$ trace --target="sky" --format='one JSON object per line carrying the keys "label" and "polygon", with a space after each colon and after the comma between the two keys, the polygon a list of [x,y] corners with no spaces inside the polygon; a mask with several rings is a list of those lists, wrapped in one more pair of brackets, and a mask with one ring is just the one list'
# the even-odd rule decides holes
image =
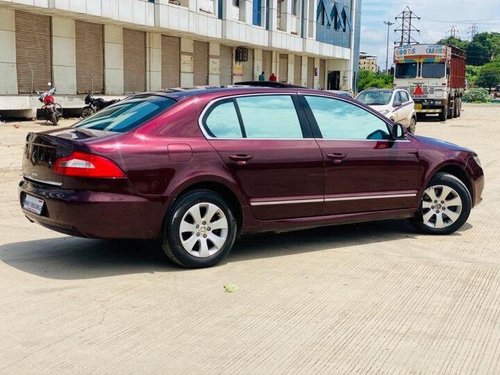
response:
{"label": "sky", "polygon": [[393,43],[401,33],[395,33],[394,29],[401,24],[401,20],[394,20],[407,6],[420,18],[415,25],[420,32],[412,32],[412,37],[422,44],[427,43],[435,43],[440,39],[450,35],[450,30],[454,25],[457,30],[457,36],[463,39],[470,39],[468,32],[473,23],[477,24],[478,32],[492,31],[500,32],[500,0],[408,0],[404,1],[392,0],[362,0],[361,31],[360,42],[362,51],[378,57],[378,65],[385,70],[387,35],[387,27],[382,21],[396,22],[390,27],[389,36],[389,67],[392,61]]}

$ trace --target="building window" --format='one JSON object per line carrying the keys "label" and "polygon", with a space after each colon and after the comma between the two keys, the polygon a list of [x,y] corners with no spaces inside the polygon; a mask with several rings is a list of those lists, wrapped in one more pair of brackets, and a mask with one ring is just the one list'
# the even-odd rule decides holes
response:
{"label": "building window", "polygon": [[239,7],[239,0],[233,0],[233,5],[237,7]]}

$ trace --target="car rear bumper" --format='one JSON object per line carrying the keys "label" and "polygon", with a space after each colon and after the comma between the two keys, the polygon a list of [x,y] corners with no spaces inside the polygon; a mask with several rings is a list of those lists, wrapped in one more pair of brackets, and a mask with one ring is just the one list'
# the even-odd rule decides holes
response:
{"label": "car rear bumper", "polygon": [[[31,221],[36,222],[43,226],[59,232],[81,237],[98,238],[138,238],[145,239],[156,238],[160,237],[164,213],[164,200],[150,200],[137,196],[105,192],[80,191],[63,189],[39,184],[24,180],[19,183],[19,195],[21,207],[25,216]],[[26,194],[42,199],[45,203],[40,215],[25,210],[22,206]]]}

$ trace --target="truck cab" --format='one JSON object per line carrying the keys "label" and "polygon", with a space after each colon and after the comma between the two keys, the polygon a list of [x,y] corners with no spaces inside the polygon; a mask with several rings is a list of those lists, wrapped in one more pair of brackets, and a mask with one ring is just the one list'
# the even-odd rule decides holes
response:
{"label": "truck cab", "polygon": [[465,52],[454,47],[439,45],[412,45],[403,47],[396,47],[394,57],[395,66],[394,73],[394,88],[402,88],[407,90],[414,100],[416,113],[422,116],[429,114],[438,114],[441,121],[451,118],[460,116],[461,103],[465,85]]}

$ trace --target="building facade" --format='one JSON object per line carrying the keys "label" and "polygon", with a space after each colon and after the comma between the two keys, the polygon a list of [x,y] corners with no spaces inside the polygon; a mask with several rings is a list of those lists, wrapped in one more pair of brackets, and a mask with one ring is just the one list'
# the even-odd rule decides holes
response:
{"label": "building facade", "polygon": [[[90,92],[108,95],[122,95],[130,93],[168,88],[204,85],[225,85],[248,80],[256,80],[263,70],[267,79],[273,72],[279,81],[310,87],[325,89],[352,89],[358,67],[361,0],[91,0],[0,0],[0,95],[16,97],[17,101],[36,92],[46,90],[48,81],[57,87],[57,94],[69,102],[72,97]],[[10,105],[4,102],[0,110]]]}
{"label": "building facade", "polygon": [[369,55],[368,54],[364,52],[360,52],[359,57],[359,69],[364,70],[368,70],[373,72],[377,72],[379,70],[378,65],[378,61],[377,56]]}

